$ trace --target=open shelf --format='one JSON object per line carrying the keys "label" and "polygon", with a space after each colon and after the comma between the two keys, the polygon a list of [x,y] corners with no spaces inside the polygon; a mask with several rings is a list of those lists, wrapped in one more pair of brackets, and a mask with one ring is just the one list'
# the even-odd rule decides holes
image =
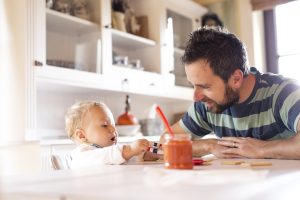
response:
{"label": "open shelf", "polygon": [[[91,93],[99,93],[99,91],[104,94],[112,96],[117,97],[126,93],[130,93],[133,95],[142,96],[146,96],[150,99],[153,98],[153,101],[157,101],[157,98],[162,98],[158,101],[167,102],[176,102],[179,100],[183,101],[192,102],[192,94],[193,90],[190,88],[171,86],[163,89],[159,87],[153,86],[149,86],[145,92],[145,88],[136,89],[132,88],[132,91],[124,91],[121,80],[117,81],[109,76],[104,75],[96,73],[81,71],[59,67],[49,66],[43,67],[36,67],[35,70],[38,91],[52,91],[70,93],[80,93],[84,94]],[[114,66],[116,71],[125,73],[128,70],[132,71],[132,76],[136,76],[145,77],[145,79],[159,79],[163,78],[162,75],[157,74],[148,72],[141,71]]]}
{"label": "open shelf", "polygon": [[89,72],[70,69],[52,66],[46,66],[44,67],[39,67],[35,68],[36,80],[38,82],[37,87],[38,90],[62,91],[67,92],[81,92],[83,93],[89,90],[95,92],[95,90],[105,90],[120,91],[120,86],[113,84],[109,84],[109,80],[104,76],[98,73]]}
{"label": "open shelf", "polygon": [[99,31],[99,25],[95,23],[69,15],[52,10],[48,9],[46,9],[46,15],[47,29],[48,29],[55,32],[72,35],[80,35],[97,31]]}
{"label": "open shelf", "polygon": [[152,47],[156,45],[156,42],[152,40],[138,36],[124,32],[116,30],[117,29],[111,29],[112,38],[113,46],[118,47],[123,49],[132,50],[143,48]]}
{"label": "open shelf", "polygon": [[[75,142],[68,138],[62,138],[58,137],[58,138],[53,137],[51,138],[43,138],[40,140],[40,144],[43,146],[48,145],[75,145]],[[160,138],[160,136],[146,136],[140,135],[142,136],[119,136],[118,139],[118,143],[130,143],[138,139],[146,139],[153,142],[158,142]]]}

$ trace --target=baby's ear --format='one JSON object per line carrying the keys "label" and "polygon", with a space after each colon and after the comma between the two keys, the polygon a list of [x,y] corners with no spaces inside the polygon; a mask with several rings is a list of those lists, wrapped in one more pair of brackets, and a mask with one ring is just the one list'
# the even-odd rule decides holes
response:
{"label": "baby's ear", "polygon": [[86,138],[84,130],[77,128],[79,129],[76,129],[74,133],[74,137],[78,140],[82,142],[85,142],[86,140]]}

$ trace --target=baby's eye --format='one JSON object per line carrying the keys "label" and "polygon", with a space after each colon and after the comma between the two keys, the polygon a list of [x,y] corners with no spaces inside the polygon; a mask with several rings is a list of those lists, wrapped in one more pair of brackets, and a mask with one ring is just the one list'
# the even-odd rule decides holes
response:
{"label": "baby's eye", "polygon": [[101,127],[105,127],[104,128],[108,127],[108,124],[102,124]]}

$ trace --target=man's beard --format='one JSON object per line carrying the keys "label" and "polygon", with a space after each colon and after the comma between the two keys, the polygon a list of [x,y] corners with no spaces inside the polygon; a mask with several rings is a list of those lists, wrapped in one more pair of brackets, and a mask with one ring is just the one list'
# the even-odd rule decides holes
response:
{"label": "man's beard", "polygon": [[224,101],[226,102],[222,104],[218,104],[214,101],[212,100],[208,100],[212,102],[213,102],[214,105],[208,110],[215,113],[221,113],[228,108],[235,104],[239,101],[239,93],[235,91],[230,87],[226,84],[225,92],[224,97]]}

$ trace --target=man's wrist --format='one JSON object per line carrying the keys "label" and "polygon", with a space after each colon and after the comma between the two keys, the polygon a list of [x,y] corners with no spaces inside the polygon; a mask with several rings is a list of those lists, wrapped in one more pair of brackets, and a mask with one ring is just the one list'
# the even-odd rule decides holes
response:
{"label": "man's wrist", "polygon": [[201,156],[206,155],[211,153],[213,149],[215,144],[216,144],[216,140],[214,139],[200,139],[202,140],[197,140],[193,141],[193,155],[197,156]]}

